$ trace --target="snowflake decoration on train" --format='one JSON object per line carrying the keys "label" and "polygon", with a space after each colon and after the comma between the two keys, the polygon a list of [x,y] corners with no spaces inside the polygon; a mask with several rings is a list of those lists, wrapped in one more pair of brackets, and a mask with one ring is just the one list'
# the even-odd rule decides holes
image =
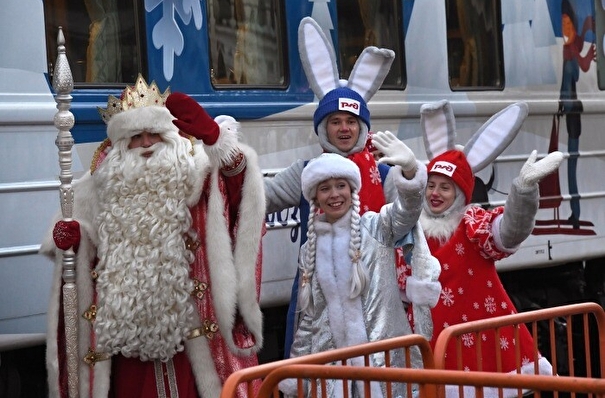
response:
{"label": "snowflake decoration on train", "polygon": [[183,34],[178,26],[175,14],[179,16],[180,20],[186,25],[189,25],[192,19],[197,30],[201,29],[203,25],[203,17],[201,5],[201,0],[145,0],[145,12],[150,12],[161,4],[162,6],[162,15],[159,21],[153,26],[152,35],[152,43],[156,49],[162,48],[163,69],[164,75],[167,81],[171,81],[174,71],[174,61],[175,57],[180,56],[183,50],[185,44]]}

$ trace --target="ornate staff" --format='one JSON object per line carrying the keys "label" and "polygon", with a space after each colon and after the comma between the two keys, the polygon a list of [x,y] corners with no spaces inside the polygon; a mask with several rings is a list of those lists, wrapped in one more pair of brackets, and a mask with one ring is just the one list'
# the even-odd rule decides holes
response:
{"label": "ornate staff", "polygon": [[[59,130],[55,143],[59,150],[60,182],[59,192],[62,215],[64,221],[71,221],[73,208],[74,197],[71,183],[73,175],[71,171],[72,159],[71,151],[74,143],[70,130],[74,124],[74,115],[69,111],[72,98],[70,94],[73,89],[73,79],[65,51],[65,41],[61,26],[59,29],[57,41],[58,47],[58,53],[53,76],[53,88],[56,92],[57,112],[54,118],[54,125]],[[70,398],[78,398],[78,355],[77,300],[75,254],[72,247],[63,252],[62,262],[63,274],[63,302],[66,344],[66,352],[68,379],[68,393]]]}

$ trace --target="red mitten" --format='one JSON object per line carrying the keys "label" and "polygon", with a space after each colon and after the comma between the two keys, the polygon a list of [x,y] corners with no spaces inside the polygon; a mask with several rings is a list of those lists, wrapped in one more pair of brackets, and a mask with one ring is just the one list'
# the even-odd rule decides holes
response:
{"label": "red mitten", "polygon": [[220,131],[218,124],[210,117],[203,107],[198,104],[193,98],[183,93],[177,92],[170,94],[166,102],[166,106],[171,113],[177,119],[172,121],[181,131],[201,140],[207,145],[212,145],[218,140]]}
{"label": "red mitten", "polygon": [[74,220],[70,221],[66,221],[60,220],[55,225],[53,231],[53,239],[57,247],[62,250],[66,250],[72,247],[77,251],[80,241],[81,237],[80,232],[80,226],[78,222]]}

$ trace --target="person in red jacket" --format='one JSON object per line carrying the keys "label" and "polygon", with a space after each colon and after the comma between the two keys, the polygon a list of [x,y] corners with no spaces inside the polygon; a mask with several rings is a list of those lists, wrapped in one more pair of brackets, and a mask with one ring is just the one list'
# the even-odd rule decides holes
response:
{"label": "person in red jacket", "polygon": [[[262,176],[252,149],[238,142],[238,124],[230,117],[220,116],[213,120],[193,98],[181,93],[160,94],[155,84],[148,86],[140,76],[135,86],[126,88],[121,99],[111,98],[107,109],[101,112],[107,123],[108,138],[96,154],[90,171],[75,183],[73,220],[58,221],[44,243],[42,251],[58,260],[48,318],[47,361],[50,395],[56,397],[67,396],[67,373],[63,348],[65,341],[61,323],[61,250],[75,249],[77,256],[78,330],[79,395],[83,397],[218,397],[225,380],[233,371],[258,364],[256,353],[262,346],[262,314],[258,303],[261,273],[261,239],[264,229],[265,206]],[[246,396],[247,392],[242,388],[237,396]]]}
{"label": "person in red jacket", "polygon": [[[489,119],[470,139],[463,147],[455,145],[455,130],[453,114],[447,101],[421,106],[421,126],[429,160],[427,168],[428,178],[423,207],[419,221],[426,237],[431,254],[440,261],[441,271],[438,279],[442,290],[437,304],[431,311],[434,326],[431,344],[433,349],[441,331],[448,326],[515,313],[515,307],[499,279],[495,262],[514,254],[525,239],[531,234],[539,202],[538,182],[558,168],[563,160],[562,152],[553,152],[537,161],[537,151],[533,151],[514,180],[504,206],[487,209],[471,202],[476,172],[491,163],[508,145],[516,135],[528,113],[528,106],[524,103],[512,104]],[[460,356],[454,343],[448,344],[445,360],[446,369],[458,370],[458,360],[466,371],[497,371],[517,373],[516,347],[520,347],[521,373],[534,373],[534,342],[526,326],[520,325],[518,339],[512,327],[501,329],[497,342],[494,330],[481,333],[481,341],[476,341],[474,335],[465,336]],[[552,375],[552,367],[546,358],[540,356],[538,366],[540,374]],[[446,386],[446,394],[453,397],[458,396],[458,386]],[[482,361],[479,367],[477,360],[477,347],[480,343],[482,350]],[[486,388],[485,397],[498,396],[497,391]],[[500,346],[500,368],[498,362],[495,346]],[[465,396],[474,397],[473,391],[465,392]],[[411,316],[412,304],[407,311]],[[406,285],[400,281],[400,289]]]}

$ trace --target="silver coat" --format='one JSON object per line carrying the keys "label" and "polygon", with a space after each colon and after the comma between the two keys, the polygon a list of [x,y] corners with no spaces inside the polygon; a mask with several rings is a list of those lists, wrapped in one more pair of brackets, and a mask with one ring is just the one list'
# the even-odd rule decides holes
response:
{"label": "silver coat", "polygon": [[[352,264],[348,254],[351,225],[351,211],[333,224],[317,219],[315,225],[317,236],[315,270],[310,279],[312,302],[312,312],[301,312],[291,351],[291,358],[308,354],[405,335],[413,333],[408,321],[397,283],[394,248],[399,245],[409,251],[413,245],[412,230],[421,207],[424,186],[422,178],[409,181],[401,177],[395,184],[399,195],[394,202],[383,206],[380,213],[368,212],[361,217],[361,263],[366,267],[370,279],[366,291],[352,300],[349,295]],[[420,352],[415,346],[412,351],[411,364],[406,364],[403,350],[392,350],[390,367],[423,367]],[[385,367],[385,358],[383,352],[371,355],[371,367]],[[328,387],[329,396],[342,396],[342,384],[332,381]],[[385,386],[372,382],[372,397],[386,396]],[[406,397],[405,384],[392,384],[394,396]],[[359,385],[350,385],[351,396],[363,396],[363,386]],[[307,243],[301,249],[300,263],[301,271],[305,266]],[[363,358],[349,360],[350,365],[363,366]],[[280,386],[285,393],[296,392],[283,382]]]}

